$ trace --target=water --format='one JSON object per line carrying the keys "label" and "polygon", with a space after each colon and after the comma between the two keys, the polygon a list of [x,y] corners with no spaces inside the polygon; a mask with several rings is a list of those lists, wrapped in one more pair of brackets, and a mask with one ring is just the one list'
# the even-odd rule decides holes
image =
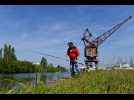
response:
{"label": "water", "polygon": [[[63,78],[70,77],[70,73],[68,72],[58,72],[56,73],[46,73],[48,74],[42,73],[25,73],[11,74],[0,74],[0,79],[1,77],[0,83],[0,87],[4,87],[13,86],[13,84],[14,83],[9,82],[10,78],[12,81],[12,79],[15,80],[19,80],[18,83],[16,82],[14,82],[15,85],[14,86],[19,86],[15,84],[21,83],[23,81],[21,80],[26,81],[24,82],[30,85],[36,85],[38,80],[36,79],[44,80],[44,84],[49,85],[47,86],[51,85],[52,81],[57,80]],[[6,82],[5,80],[6,78]],[[4,83],[3,81],[4,79]],[[40,78],[37,78],[38,77]]]}
{"label": "water", "polygon": [[[17,79],[25,79],[26,77],[26,79],[30,78],[31,80],[31,78],[35,78],[37,74],[41,76],[42,76],[46,75],[45,73],[19,73],[17,74],[0,74],[0,77],[13,77]],[[47,73],[47,74],[47,78],[50,79],[56,79],[56,80],[61,78],[70,77],[70,73],[68,72],[58,72],[56,73]]]}

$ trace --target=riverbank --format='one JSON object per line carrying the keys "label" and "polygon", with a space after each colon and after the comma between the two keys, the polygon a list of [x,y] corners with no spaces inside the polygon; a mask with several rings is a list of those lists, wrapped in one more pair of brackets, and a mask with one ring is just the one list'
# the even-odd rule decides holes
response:
{"label": "riverbank", "polygon": [[111,70],[107,71],[100,70],[96,71],[91,71],[87,73],[83,73],[79,76],[76,76],[72,78],[64,78],[56,81],[56,85],[51,87],[47,87],[42,81],[39,85],[32,87],[34,86],[29,87],[25,87],[21,88],[17,91],[14,93],[18,93],[23,94],[23,93],[36,94],[82,94],[105,93],[134,93],[134,71],[132,70]]}
{"label": "riverbank", "polygon": [[62,78],[69,77],[70,77],[70,73],[68,72],[57,72],[53,73],[21,73],[17,74],[19,73],[15,74],[0,74],[0,94],[3,93],[8,93],[8,91],[12,93],[15,93],[11,91],[13,90],[15,91],[19,91],[15,89],[20,89],[24,87],[22,86],[29,87],[27,88],[32,87],[36,85],[37,87],[37,85],[40,81],[44,84],[42,85],[46,85],[47,87],[51,87],[55,86],[55,85],[57,81],[58,80]]}

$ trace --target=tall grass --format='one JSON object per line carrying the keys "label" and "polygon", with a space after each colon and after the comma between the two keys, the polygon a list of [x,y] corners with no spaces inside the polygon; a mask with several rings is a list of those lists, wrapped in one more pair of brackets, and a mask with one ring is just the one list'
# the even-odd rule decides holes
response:
{"label": "tall grass", "polygon": [[107,71],[101,70],[97,70],[99,71],[91,71],[87,73],[82,73],[81,75],[73,77],[74,78],[69,78],[58,80],[56,84],[58,85],[52,87],[48,87],[46,86],[42,83],[36,87],[29,87],[21,89],[19,89],[21,90],[16,92],[18,93],[33,93],[40,94],[38,93],[53,94],[92,94],[97,93],[101,94],[101,93],[105,94],[110,93],[134,93],[134,71],[132,70],[111,70]]}

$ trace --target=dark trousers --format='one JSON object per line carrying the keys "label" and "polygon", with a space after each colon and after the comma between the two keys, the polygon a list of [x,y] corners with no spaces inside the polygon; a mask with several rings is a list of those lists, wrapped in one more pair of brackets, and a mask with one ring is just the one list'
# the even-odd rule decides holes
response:
{"label": "dark trousers", "polygon": [[75,70],[77,73],[81,73],[80,72],[78,68],[78,64],[76,60],[70,60],[70,64],[71,68],[70,67],[71,76],[74,76],[75,74]]}

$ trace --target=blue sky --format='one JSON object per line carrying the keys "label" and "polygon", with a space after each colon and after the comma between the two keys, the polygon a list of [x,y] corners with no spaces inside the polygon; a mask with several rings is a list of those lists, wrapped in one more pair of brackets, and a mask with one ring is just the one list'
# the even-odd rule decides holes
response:
{"label": "blue sky", "polygon": [[[37,51],[65,58],[67,48],[66,43],[69,41],[74,41],[77,46],[80,50],[81,56],[80,54],[80,59],[83,63],[84,59],[83,54],[84,51],[83,48],[84,46],[82,42],[80,43],[81,38],[85,29],[85,28],[89,28],[90,32],[92,33],[94,37],[98,36],[109,29],[114,25],[120,22],[130,15],[134,17],[134,6],[132,5],[76,5],[32,5],[1,5],[0,8],[0,45],[2,48],[5,43],[9,43],[13,45],[16,49],[16,54],[19,59],[24,60],[28,60],[34,62],[39,62],[42,56],[32,51]],[[112,63],[115,56],[117,57],[119,56],[123,57],[127,56],[134,56],[134,28],[133,29],[134,23],[134,18],[124,25],[99,47],[99,55],[100,63],[107,64]],[[67,62],[56,59],[51,58],[46,56],[49,62],[55,65],[59,64],[62,65],[68,66]]]}

